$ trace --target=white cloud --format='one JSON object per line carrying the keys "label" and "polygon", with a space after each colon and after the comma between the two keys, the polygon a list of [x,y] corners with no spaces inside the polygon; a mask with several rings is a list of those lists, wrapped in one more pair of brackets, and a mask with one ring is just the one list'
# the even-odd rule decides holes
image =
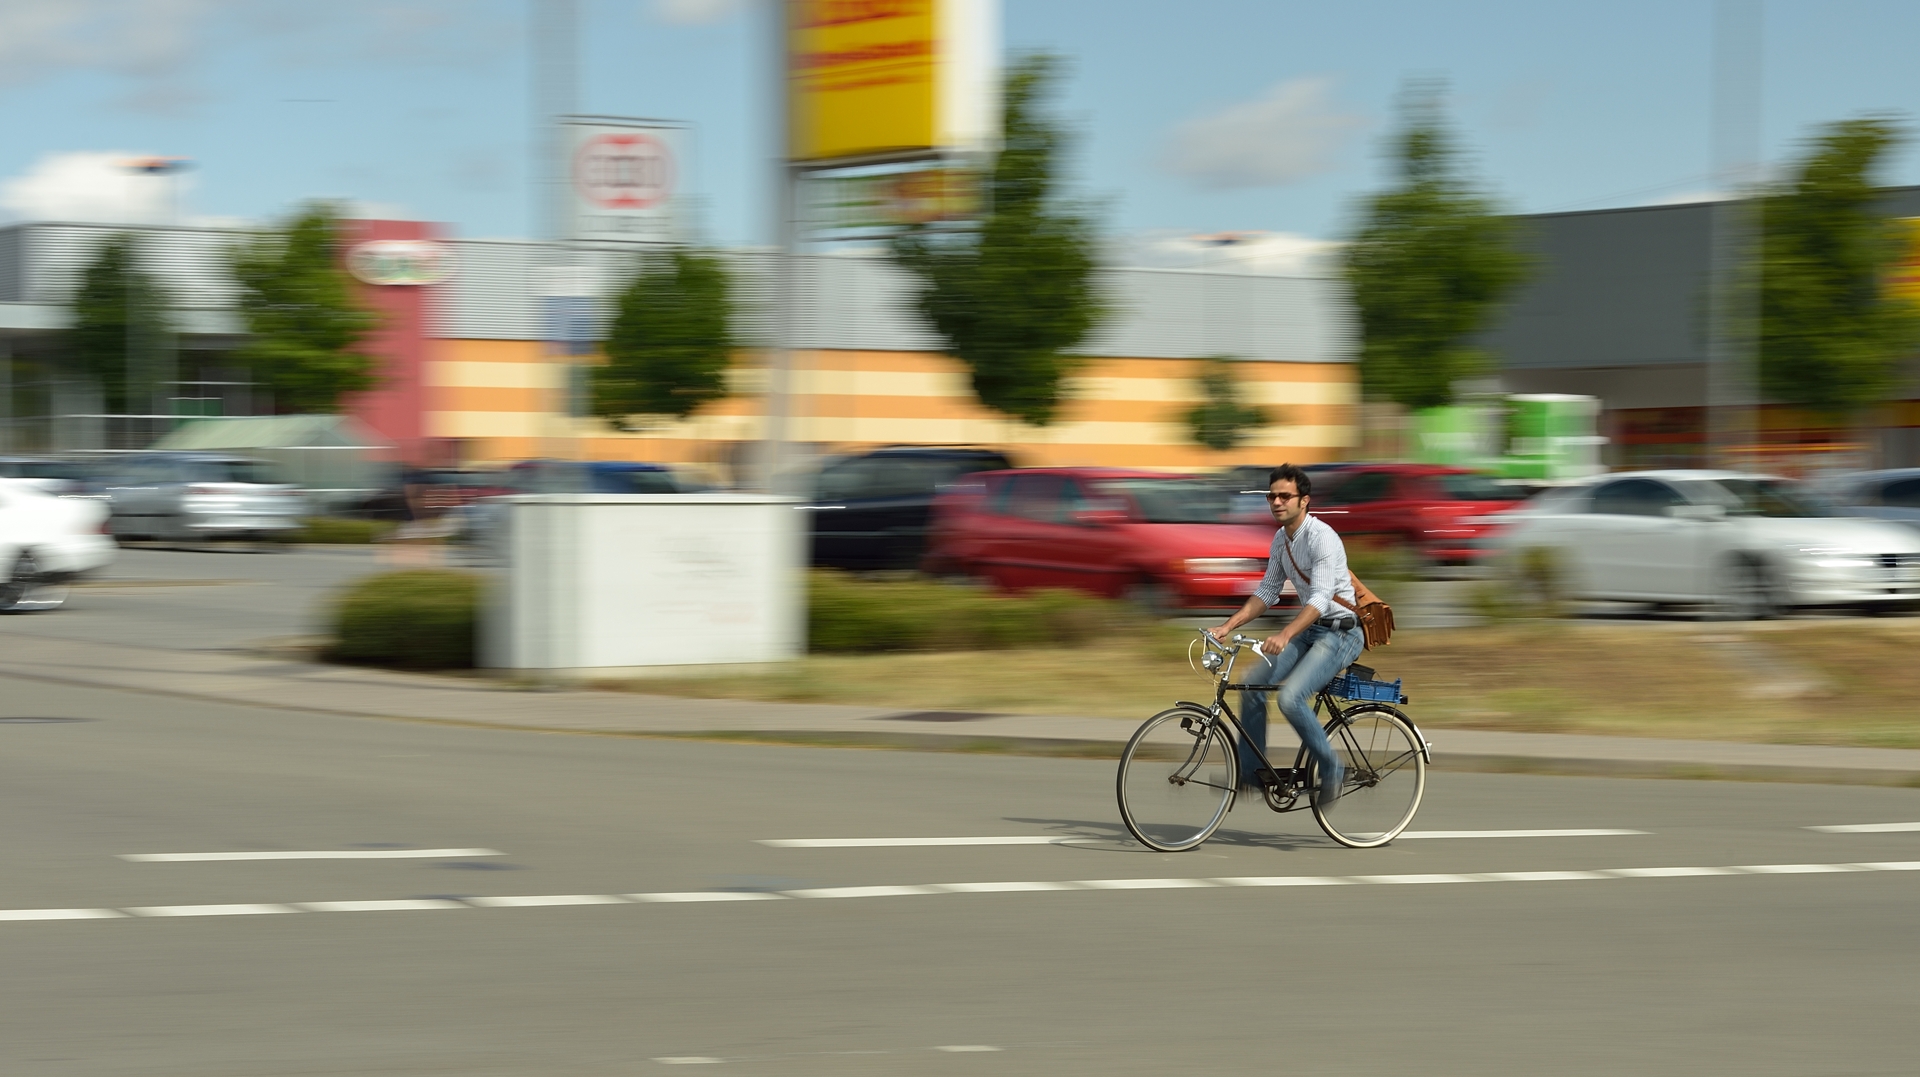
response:
{"label": "white cloud", "polygon": [[648,6],[656,18],[672,24],[687,25],[710,23],[722,21],[746,6],[745,0],[650,0]]}
{"label": "white cloud", "polygon": [[193,56],[196,25],[224,0],[8,0],[0,5],[0,82],[23,83],[57,70],[73,68],[98,69],[148,81],[163,81],[178,74]]}
{"label": "white cloud", "polygon": [[1352,134],[1367,123],[1364,117],[1343,110],[1331,97],[1331,79],[1309,76],[1276,84],[1260,97],[1182,123],[1175,128],[1161,162],[1167,170],[1193,179],[1206,186],[1223,189],[1281,185],[1336,168],[1338,156]]}
{"label": "white cloud", "polygon": [[154,224],[174,222],[178,202],[176,184],[190,184],[186,175],[148,175],[133,170],[130,163],[153,155],[137,152],[55,152],[41,157],[27,172],[0,184],[0,207],[29,220],[132,224]]}
{"label": "white cloud", "polygon": [[475,12],[473,0],[333,0],[317,5],[308,0],[0,0],[0,86],[24,84],[67,71],[93,71],[121,77],[132,83],[122,103],[146,111],[171,111],[200,99],[193,79],[208,47],[236,36],[276,44],[275,62],[336,62],[366,58],[385,61],[466,63],[510,44],[506,18]]}
{"label": "white cloud", "polygon": [[1335,272],[1334,259],[1343,244],[1284,232],[1248,231],[1197,235],[1169,230],[1160,230],[1137,235],[1126,242],[1122,258],[1129,264],[1146,267],[1195,269],[1213,272],[1279,276],[1323,277]]}

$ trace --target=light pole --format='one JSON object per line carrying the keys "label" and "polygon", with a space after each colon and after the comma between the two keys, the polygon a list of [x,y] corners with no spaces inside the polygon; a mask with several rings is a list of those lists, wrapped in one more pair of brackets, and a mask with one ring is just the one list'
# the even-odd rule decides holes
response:
{"label": "light pole", "polygon": [[1714,6],[1713,125],[1711,141],[1714,173],[1723,198],[1712,206],[1706,428],[1708,467],[1737,468],[1749,467],[1751,454],[1739,450],[1758,444],[1757,414],[1758,278],[1754,270],[1759,206],[1755,183],[1759,179],[1762,7],[1761,0],[1718,0]]}
{"label": "light pole", "polygon": [[[141,345],[152,343],[140,340],[139,323],[146,312],[140,308],[140,272],[136,262],[143,245],[135,232],[136,241],[129,252],[123,285],[125,295],[127,326],[126,385],[123,394],[124,426],[123,441],[135,442],[134,403],[139,382],[136,371],[152,374],[148,410],[156,428],[171,419],[170,386],[178,387],[177,354],[170,334],[163,327],[160,331],[163,338],[160,354],[165,360],[166,370],[142,371],[145,364],[140,361]],[[152,177],[167,185],[161,200],[163,224],[179,225],[181,216],[180,176],[192,167],[192,161],[181,157],[152,156],[128,161],[125,167],[136,175]],[[155,429],[154,434],[163,434],[165,430]]]}

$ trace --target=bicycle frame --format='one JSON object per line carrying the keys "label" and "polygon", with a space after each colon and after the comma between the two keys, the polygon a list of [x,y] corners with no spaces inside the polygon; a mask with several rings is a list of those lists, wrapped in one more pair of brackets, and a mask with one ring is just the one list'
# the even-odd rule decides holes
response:
{"label": "bicycle frame", "polygon": [[[1211,707],[1184,700],[1176,702],[1176,707],[1188,707],[1207,716],[1210,721],[1225,719],[1231,732],[1230,740],[1237,756],[1240,745],[1245,744],[1259,760],[1260,766],[1256,773],[1269,808],[1277,812],[1300,810],[1310,805],[1301,795],[1306,789],[1308,777],[1306,767],[1276,768],[1263,748],[1250,737],[1225,698],[1228,691],[1273,692],[1278,685],[1233,683],[1232,675],[1241,647],[1229,649],[1212,640],[1206,646],[1227,656],[1224,667],[1216,673],[1215,698]],[[1376,704],[1360,702],[1344,710],[1323,686],[1317,691],[1314,702],[1314,714],[1327,713],[1322,727],[1331,728],[1349,716]],[[1431,763],[1431,746],[1415,723],[1396,708],[1388,708],[1411,728],[1426,762]],[[1349,741],[1349,750],[1364,756],[1358,746]]]}

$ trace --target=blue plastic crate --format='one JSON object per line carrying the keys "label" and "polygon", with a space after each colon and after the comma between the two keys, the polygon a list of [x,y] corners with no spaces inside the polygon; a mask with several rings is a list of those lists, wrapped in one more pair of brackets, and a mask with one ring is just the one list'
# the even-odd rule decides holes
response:
{"label": "blue plastic crate", "polygon": [[1402,701],[1401,686],[1402,682],[1399,678],[1392,682],[1359,679],[1342,675],[1333,679],[1328,686],[1329,693],[1340,699],[1397,703]]}

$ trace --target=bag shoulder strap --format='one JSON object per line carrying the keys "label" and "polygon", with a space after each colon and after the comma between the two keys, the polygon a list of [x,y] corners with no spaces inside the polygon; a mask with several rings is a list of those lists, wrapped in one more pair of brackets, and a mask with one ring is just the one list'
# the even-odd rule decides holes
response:
{"label": "bag shoulder strap", "polygon": [[[1285,536],[1282,540],[1283,553],[1291,566],[1310,587],[1312,583],[1311,577],[1302,569],[1298,566],[1297,561],[1291,555],[1291,536]],[[1333,600],[1350,611],[1357,613],[1358,609],[1357,604],[1342,599],[1336,592],[1332,596]],[[1356,600],[1359,594],[1359,589],[1356,585]],[[1284,527],[1281,532],[1284,536]],[[1357,585],[1357,576],[1354,580]]]}

